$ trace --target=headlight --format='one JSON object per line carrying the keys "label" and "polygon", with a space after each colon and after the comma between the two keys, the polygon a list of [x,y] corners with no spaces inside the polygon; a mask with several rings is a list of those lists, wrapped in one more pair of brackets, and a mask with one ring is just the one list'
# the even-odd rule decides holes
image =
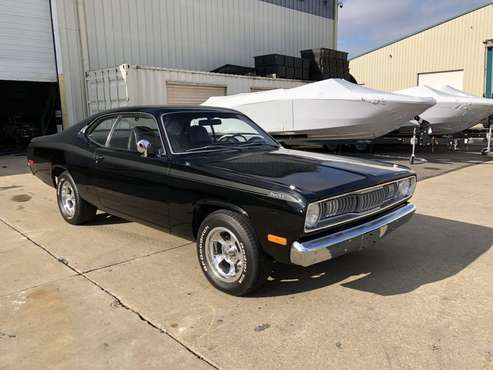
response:
{"label": "headlight", "polygon": [[398,186],[398,194],[399,198],[405,198],[409,197],[413,195],[416,187],[416,178],[417,177],[413,176],[412,177],[399,181]]}
{"label": "headlight", "polygon": [[305,228],[310,229],[315,228],[317,225],[319,221],[320,217],[320,206],[317,202],[316,204],[310,204],[308,207],[306,215],[305,224]]}

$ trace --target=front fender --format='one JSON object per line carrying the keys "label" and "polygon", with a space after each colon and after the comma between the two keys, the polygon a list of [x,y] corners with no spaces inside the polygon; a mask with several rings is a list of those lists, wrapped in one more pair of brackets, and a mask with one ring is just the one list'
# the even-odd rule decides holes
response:
{"label": "front fender", "polygon": [[216,207],[233,211],[240,213],[248,217],[249,217],[247,212],[242,208],[238,206],[228,202],[219,200],[211,199],[201,199],[194,204],[194,210],[204,206],[209,207]]}
{"label": "front fender", "polygon": [[226,201],[215,199],[199,199],[193,206],[193,213],[192,230],[195,238],[201,223],[206,216],[216,210],[223,209],[229,210],[235,212],[242,214],[249,218],[248,213],[242,208],[236,205]]}

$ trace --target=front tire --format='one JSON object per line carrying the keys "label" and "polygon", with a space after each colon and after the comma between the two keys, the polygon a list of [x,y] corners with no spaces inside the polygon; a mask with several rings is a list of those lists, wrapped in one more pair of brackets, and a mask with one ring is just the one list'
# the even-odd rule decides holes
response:
{"label": "front tire", "polygon": [[57,201],[60,212],[65,221],[74,225],[79,225],[87,222],[93,219],[96,215],[97,209],[80,197],[79,192],[75,183],[68,171],[64,171],[58,178],[57,185]]}
{"label": "front tire", "polygon": [[252,227],[247,217],[238,213],[224,210],[220,210],[212,213],[203,221],[198,231],[197,242],[197,252],[200,265],[205,276],[214,287],[226,293],[237,296],[244,296],[259,288],[266,281],[271,269],[271,260],[263,251],[259,245]]}

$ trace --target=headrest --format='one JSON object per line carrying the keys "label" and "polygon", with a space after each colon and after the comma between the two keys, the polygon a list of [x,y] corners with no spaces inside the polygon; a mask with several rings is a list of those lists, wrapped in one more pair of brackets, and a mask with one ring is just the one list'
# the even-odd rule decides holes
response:
{"label": "headrest", "polygon": [[202,126],[191,126],[189,132],[189,141],[192,146],[201,146],[210,144],[212,141],[206,129]]}

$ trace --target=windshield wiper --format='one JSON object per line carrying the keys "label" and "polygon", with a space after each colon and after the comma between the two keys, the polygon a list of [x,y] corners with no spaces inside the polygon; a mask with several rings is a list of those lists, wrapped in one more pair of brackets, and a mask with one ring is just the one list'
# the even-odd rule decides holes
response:
{"label": "windshield wiper", "polygon": [[227,149],[231,150],[235,150],[239,149],[228,145],[206,145],[206,146],[194,148],[186,150],[187,154],[189,152],[193,152],[209,150],[218,150]]}
{"label": "windshield wiper", "polygon": [[277,145],[264,142],[254,142],[256,143],[243,144],[239,146],[242,147],[247,147],[262,146],[266,146],[278,148],[279,146]]}

